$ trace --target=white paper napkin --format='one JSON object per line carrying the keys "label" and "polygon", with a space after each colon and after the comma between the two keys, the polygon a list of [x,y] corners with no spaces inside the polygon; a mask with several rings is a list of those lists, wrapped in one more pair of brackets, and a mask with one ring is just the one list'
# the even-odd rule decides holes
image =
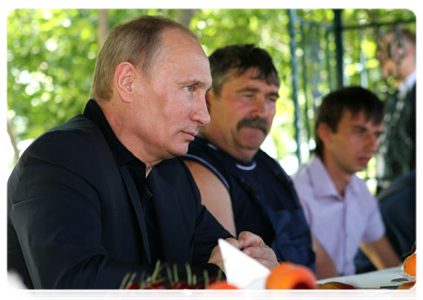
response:
{"label": "white paper napkin", "polygon": [[267,278],[270,273],[269,269],[261,264],[221,238],[218,241],[223,260],[225,271],[226,279],[229,284],[232,284],[242,289],[265,289],[265,283]]}

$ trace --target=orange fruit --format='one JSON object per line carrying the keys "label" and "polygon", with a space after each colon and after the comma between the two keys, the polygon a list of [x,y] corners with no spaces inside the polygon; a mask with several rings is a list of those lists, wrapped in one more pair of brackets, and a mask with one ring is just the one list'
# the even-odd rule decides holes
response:
{"label": "orange fruit", "polygon": [[294,264],[289,262],[282,262],[275,268],[274,268],[267,278],[266,281],[266,285],[272,286],[280,279],[278,279],[281,274],[286,272],[286,271],[294,269],[294,268],[298,266]]}
{"label": "orange fruit", "polygon": [[312,289],[316,288],[316,279],[314,273],[306,267],[287,262],[284,262],[272,270],[268,277],[266,281],[266,289]]}
{"label": "orange fruit", "polygon": [[393,292],[391,296],[391,300],[420,300],[420,282],[414,281],[416,282],[407,282],[403,284],[402,284],[397,288],[395,292]]}
{"label": "orange fruit", "polygon": [[224,281],[221,281],[214,283],[202,292],[198,300],[247,300],[247,299],[240,289],[235,286],[228,283]]}
{"label": "orange fruit", "polygon": [[403,265],[403,271],[407,274],[411,276],[416,276],[416,253],[413,253],[404,260]]}

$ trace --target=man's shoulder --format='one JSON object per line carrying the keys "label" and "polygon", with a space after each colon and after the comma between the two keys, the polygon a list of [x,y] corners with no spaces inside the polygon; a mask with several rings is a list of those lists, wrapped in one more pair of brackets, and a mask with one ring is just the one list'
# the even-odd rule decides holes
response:
{"label": "man's shoulder", "polygon": [[317,196],[317,195],[321,196],[326,195],[331,188],[332,182],[321,160],[317,157],[312,157],[308,162],[301,164],[299,168],[295,174],[293,174],[292,178],[297,191],[301,198],[305,198],[305,196],[309,196],[313,198]]}
{"label": "man's shoulder", "polygon": [[82,115],[77,115],[64,123],[47,131],[35,140],[26,150],[22,155],[22,160],[25,161],[33,159],[58,165],[62,165],[72,169],[77,168],[78,166],[87,168],[97,161],[109,158],[108,146],[99,128],[93,122]]}
{"label": "man's shoulder", "polygon": [[317,164],[316,158],[312,157],[309,161],[301,164],[296,172],[292,175],[293,180],[295,183],[299,183],[308,182],[312,180],[312,174],[317,172],[316,166]]}
{"label": "man's shoulder", "polygon": [[190,144],[188,153],[183,157],[185,161],[186,160],[197,163],[201,165],[213,173],[216,177],[220,179],[225,186],[229,189],[229,177],[228,164],[233,162],[231,157],[227,153],[223,154],[223,151],[218,149],[217,147],[205,139],[200,137],[196,137],[194,141]]}
{"label": "man's shoulder", "polygon": [[202,160],[213,161],[215,156],[217,155],[217,147],[212,144],[205,139],[197,136],[190,144],[189,147],[188,152],[184,157],[185,159]]}
{"label": "man's shoulder", "polygon": [[31,146],[48,142],[51,140],[59,140],[62,142],[55,145],[59,147],[65,144],[72,143],[78,141],[79,139],[83,140],[92,141],[97,136],[99,136],[100,131],[98,127],[90,120],[84,116],[79,114],[75,116],[66,122],[50,129],[44,133],[33,142]]}

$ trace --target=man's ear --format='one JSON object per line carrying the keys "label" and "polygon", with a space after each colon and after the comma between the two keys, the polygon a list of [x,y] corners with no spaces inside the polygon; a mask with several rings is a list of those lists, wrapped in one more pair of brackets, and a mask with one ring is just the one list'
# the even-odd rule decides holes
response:
{"label": "man's ear", "polygon": [[134,87],[135,77],[137,76],[137,72],[135,68],[131,63],[127,62],[121,62],[117,67],[115,73],[114,81],[115,87],[122,100],[125,102],[131,102],[133,98]]}
{"label": "man's ear", "polygon": [[325,144],[329,143],[331,140],[331,135],[332,131],[329,126],[325,123],[320,123],[322,124],[319,124],[317,129],[317,133],[321,141]]}

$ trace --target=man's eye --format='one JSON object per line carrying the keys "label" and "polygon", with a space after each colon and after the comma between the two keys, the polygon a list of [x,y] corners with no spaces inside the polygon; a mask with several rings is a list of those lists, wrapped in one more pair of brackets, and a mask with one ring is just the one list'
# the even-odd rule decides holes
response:
{"label": "man's eye", "polygon": [[194,86],[187,86],[183,88],[189,92],[192,92],[194,88]]}
{"label": "man's eye", "polygon": [[249,94],[251,93],[247,94],[244,94],[241,96],[247,99],[250,99],[254,97],[254,94]]}

